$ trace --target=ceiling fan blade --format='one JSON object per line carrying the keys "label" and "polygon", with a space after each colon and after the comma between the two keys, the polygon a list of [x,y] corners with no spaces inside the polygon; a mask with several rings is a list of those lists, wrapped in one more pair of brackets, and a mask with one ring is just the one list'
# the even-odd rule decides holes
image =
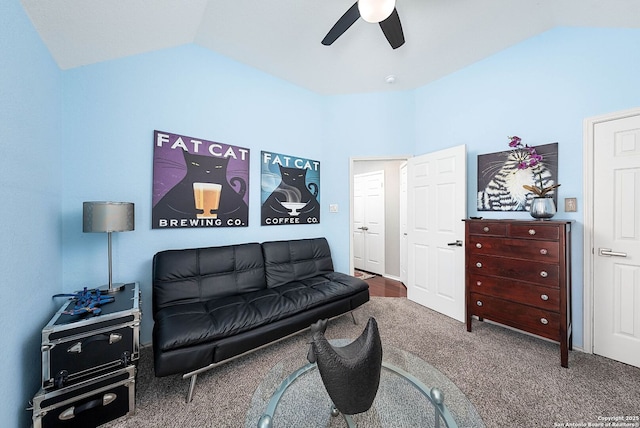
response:
{"label": "ceiling fan blade", "polygon": [[379,24],[385,36],[393,49],[397,49],[405,43],[402,27],[397,11],[394,7],[394,9],[390,16],[386,19],[380,22]]}
{"label": "ceiling fan blade", "polygon": [[358,5],[356,1],[352,7],[348,9],[345,13],[336,23],[327,34],[321,43],[327,46],[331,45],[338,38],[356,21],[360,18],[360,13],[358,9]]}

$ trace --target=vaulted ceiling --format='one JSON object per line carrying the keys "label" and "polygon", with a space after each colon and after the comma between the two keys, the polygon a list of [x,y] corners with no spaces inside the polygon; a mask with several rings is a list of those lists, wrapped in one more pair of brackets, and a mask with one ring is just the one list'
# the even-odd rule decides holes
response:
{"label": "vaulted ceiling", "polygon": [[[151,51],[193,43],[320,94],[337,94],[414,89],[540,33],[559,26],[640,28],[640,0],[397,0],[396,6],[407,42],[395,51],[390,47],[379,26],[360,19],[330,47],[319,43],[336,21],[354,4],[353,0],[21,0],[22,5],[60,68],[67,69]],[[394,84],[386,83],[386,77],[395,76]]]}

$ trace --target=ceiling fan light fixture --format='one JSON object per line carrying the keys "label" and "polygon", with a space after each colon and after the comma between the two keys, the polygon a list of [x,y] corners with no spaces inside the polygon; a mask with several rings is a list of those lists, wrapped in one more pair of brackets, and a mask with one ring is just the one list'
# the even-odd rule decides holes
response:
{"label": "ceiling fan light fixture", "polygon": [[372,23],[378,23],[388,18],[395,8],[396,0],[358,0],[358,9],[362,18],[366,21]]}

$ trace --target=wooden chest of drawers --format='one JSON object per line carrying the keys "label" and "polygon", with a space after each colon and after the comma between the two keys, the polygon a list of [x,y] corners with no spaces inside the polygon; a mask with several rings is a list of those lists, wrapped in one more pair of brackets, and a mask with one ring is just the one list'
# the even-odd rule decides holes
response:
{"label": "wooden chest of drawers", "polygon": [[466,317],[467,331],[472,331],[472,316],[477,316],[480,321],[487,319],[559,342],[561,353],[561,366],[568,367],[568,350],[572,348],[570,241],[571,223],[564,221],[490,220],[466,220]]}

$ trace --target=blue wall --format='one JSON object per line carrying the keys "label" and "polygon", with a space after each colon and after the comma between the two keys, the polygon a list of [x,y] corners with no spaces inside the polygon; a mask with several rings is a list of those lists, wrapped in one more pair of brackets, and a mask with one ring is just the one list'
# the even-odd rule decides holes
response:
{"label": "blue wall", "polygon": [[[136,228],[133,232],[113,234],[113,281],[139,281],[143,295],[142,343],[150,343],[152,323],[151,302],[151,272],[153,255],[159,250],[322,235],[322,227],[318,225],[260,227],[259,209],[260,203],[260,150],[274,151],[319,160],[323,158],[322,108],[318,96],[195,46],[185,46],[80,68],[65,73],[66,111],[64,121],[73,125],[65,136],[62,210],[64,245],[64,286],[70,289],[107,283],[107,237],[103,234],[82,234],[82,201],[95,200],[131,201],[135,203]],[[153,133],[154,129],[249,148],[251,152],[249,194],[251,208],[248,228],[151,230]],[[321,173],[326,171],[324,162]]]}
{"label": "blue wall", "polygon": [[326,215],[323,220],[327,219],[323,226],[325,233],[332,238],[332,254],[338,271],[349,272],[349,230],[350,184],[349,170],[351,157],[382,157],[392,155],[408,155],[413,153],[414,133],[414,108],[412,92],[383,93],[328,97],[324,126],[328,135],[325,141],[325,164],[331,172],[323,175],[323,187],[330,198],[324,200],[325,208],[327,203],[334,203],[339,205],[339,213]]}
{"label": "blue wall", "polygon": [[[348,271],[349,157],[419,154],[459,144],[468,145],[469,215],[475,214],[476,155],[507,149],[508,135],[518,135],[531,145],[560,142],[560,218],[574,220],[574,310],[575,346],[582,346],[582,172],[582,125],[585,117],[635,106],[640,86],[636,80],[639,54],[629,52],[640,37],[638,30],[560,29],[545,33],[415,91],[325,97],[319,96],[192,45],[65,71],[65,124],[70,124],[65,135],[62,215],[63,219],[64,286],[73,288],[105,282],[105,236],[82,234],[80,217],[82,200],[116,199],[136,202],[137,231],[114,236],[114,275],[116,280],[139,280],[145,296],[150,296],[151,256],[160,249],[274,239],[326,235],[332,244],[337,270]],[[322,224],[315,226],[260,227],[259,210],[252,209],[249,228],[204,230],[150,230],[150,199],[152,135],[154,128],[251,148],[251,207],[259,206],[259,150],[269,150],[322,161]],[[150,299],[145,299],[145,321],[142,330],[143,343],[151,341]],[[562,213],[563,197],[578,197],[579,213]],[[337,214],[327,212],[330,202],[342,207]],[[515,213],[509,216],[527,218],[528,213]],[[482,213],[486,217],[505,216],[497,213]]]}
{"label": "blue wall", "polygon": [[[477,171],[477,155],[508,149],[508,135],[519,135],[526,144],[535,145],[559,142],[558,205],[558,219],[574,220],[572,265],[574,346],[583,347],[583,216],[583,122],[585,118],[636,107],[640,104],[640,30],[576,29],[559,28],[540,35],[426,86],[416,91],[416,155],[458,144],[468,144],[468,214],[494,218],[505,218],[505,213],[481,212],[476,211]],[[563,213],[565,197],[578,197],[578,213]],[[528,213],[508,213],[509,218],[530,218]]]}
{"label": "blue wall", "polygon": [[2,332],[2,345],[0,349],[0,417],[2,426],[11,427],[29,426],[30,414],[25,411],[29,400],[37,390],[40,379],[40,330],[48,321],[57,306],[50,297],[61,290],[62,259],[60,255],[61,241],[60,213],[61,193],[61,119],[62,97],[61,74],[17,1],[2,1],[0,6],[0,198],[2,205],[0,212],[0,270],[1,274],[0,325]]}
{"label": "blue wall", "polygon": [[[349,156],[390,152],[404,145],[403,153],[411,152],[411,96],[404,94],[374,94],[332,99],[319,96],[195,46],[184,46],[80,68],[65,72],[65,123],[69,123],[65,133],[62,214],[63,222],[64,286],[69,289],[100,285],[107,282],[107,237],[103,234],[82,234],[81,203],[88,200],[117,200],[134,202],[136,206],[136,228],[134,232],[113,234],[113,263],[114,281],[140,281],[143,297],[142,343],[150,343],[152,326],[151,307],[151,258],[159,250],[302,237],[327,236],[334,252],[337,270],[348,271]],[[154,129],[245,147],[251,149],[250,208],[249,228],[236,228],[164,230],[151,229],[151,190]],[[272,151],[321,161],[321,225],[260,227],[260,150]],[[329,203],[338,203],[341,208],[338,214],[328,212]]]}
{"label": "blue wall", "polygon": [[[193,45],[169,49],[61,72],[55,65],[16,0],[0,5],[0,108],[3,129],[1,151],[1,196],[6,202],[1,212],[3,293],[0,316],[8,335],[0,352],[5,383],[0,388],[0,412],[7,426],[27,426],[31,414],[22,410],[38,388],[40,374],[39,333],[58,305],[49,298],[52,294],[107,282],[106,235],[82,233],[81,211],[83,200],[122,200],[136,203],[136,231],[114,234],[114,281],[140,281],[143,292],[142,342],[151,342],[151,257],[162,249],[326,235],[331,243],[337,270],[347,271],[349,242],[349,157],[420,154],[463,143],[468,146],[469,215],[475,214],[476,155],[505,149],[508,135],[518,134],[529,144],[560,142],[560,198],[577,196],[579,212],[557,216],[575,220],[574,285],[575,345],[582,345],[582,122],[585,117],[638,106],[640,61],[639,30],[555,29],[414,91],[325,97],[310,92]],[[181,230],[151,230],[152,140],[155,129],[251,148],[250,223],[249,228]],[[259,157],[260,149],[320,160],[322,219],[321,225],[260,227],[259,212]],[[339,204],[339,213],[328,213],[329,203]]]}

